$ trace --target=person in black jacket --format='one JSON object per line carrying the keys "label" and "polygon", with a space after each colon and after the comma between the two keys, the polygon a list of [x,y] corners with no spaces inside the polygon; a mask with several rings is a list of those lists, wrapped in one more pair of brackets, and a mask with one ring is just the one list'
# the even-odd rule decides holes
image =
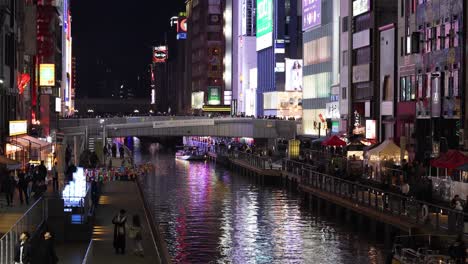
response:
{"label": "person in black jacket", "polygon": [[13,206],[13,196],[15,188],[15,181],[12,175],[6,175],[2,181],[2,190],[5,194],[6,199],[7,203],[7,206]]}
{"label": "person in black jacket", "polygon": [[[25,199],[27,205],[29,205],[29,197],[27,191],[28,186],[28,182],[24,171],[23,171],[18,174],[18,185],[17,185],[20,201],[21,204],[23,204]],[[24,199],[23,197],[24,194]]]}
{"label": "person in black jacket", "polygon": [[16,246],[15,247],[15,255],[14,259],[15,263],[30,264],[31,262],[31,246],[29,242],[29,240],[30,236],[28,232],[22,232],[20,236],[20,240]]}
{"label": "person in black jacket", "polygon": [[55,248],[53,243],[52,236],[50,232],[46,232],[45,231],[43,239],[44,238],[41,242],[39,249],[38,261],[34,263],[41,264],[54,264],[58,263],[58,258],[56,254]]}

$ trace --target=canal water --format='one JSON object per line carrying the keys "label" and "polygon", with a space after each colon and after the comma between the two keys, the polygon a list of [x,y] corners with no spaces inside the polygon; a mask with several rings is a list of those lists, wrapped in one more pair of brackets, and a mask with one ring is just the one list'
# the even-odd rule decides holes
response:
{"label": "canal water", "polygon": [[155,173],[143,179],[144,192],[156,220],[162,222],[165,238],[174,263],[299,263],[336,264],[384,263],[384,255],[381,244],[371,240],[351,227],[343,225],[312,212],[302,203],[299,195],[293,192],[289,192],[278,186],[261,186],[246,177],[210,162],[191,162],[176,160],[173,154],[155,154],[138,158],[143,162],[152,162],[155,166]]}

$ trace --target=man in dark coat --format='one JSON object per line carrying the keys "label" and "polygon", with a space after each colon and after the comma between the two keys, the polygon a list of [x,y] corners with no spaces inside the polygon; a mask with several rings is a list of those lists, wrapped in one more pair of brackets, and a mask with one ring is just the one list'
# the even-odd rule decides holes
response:
{"label": "man in dark coat", "polygon": [[40,264],[54,264],[58,263],[58,257],[57,257],[53,242],[51,233],[49,232],[45,232],[44,235],[44,240],[42,240],[40,245],[39,248],[39,254],[37,263]]}
{"label": "man in dark coat", "polygon": [[[21,171],[18,175],[18,189],[20,201],[21,204],[23,204],[25,199],[27,205],[29,205],[29,197],[27,191],[28,186],[28,182],[26,178],[26,175],[24,171]],[[23,196],[24,194],[24,198],[23,200]]]}
{"label": "man in dark coat", "polygon": [[15,255],[14,259],[15,263],[30,264],[31,262],[31,246],[29,242],[29,240],[30,236],[28,232],[22,232],[20,236],[20,240],[16,246],[15,247]]}
{"label": "man in dark coat", "polygon": [[124,158],[124,149],[123,145],[122,146],[121,145],[119,149],[120,157],[120,158]]}
{"label": "man in dark coat", "polygon": [[125,210],[121,209],[118,215],[114,216],[112,222],[114,225],[114,236],[113,245],[117,254],[119,254],[119,250],[122,254],[125,254],[126,238],[126,223],[127,219]]}
{"label": "man in dark coat", "polygon": [[2,190],[5,194],[6,199],[7,203],[7,206],[12,206],[13,204],[13,197],[15,186],[15,181],[12,175],[5,175],[2,181],[2,187],[1,185]]}
{"label": "man in dark coat", "polygon": [[112,153],[112,157],[115,158],[116,158],[117,152],[117,148],[116,144],[113,144],[111,148]]}
{"label": "man in dark coat", "polygon": [[41,165],[40,163],[38,170],[39,168],[40,180],[45,181],[47,174],[47,169],[45,165],[44,166],[44,161],[41,161]]}

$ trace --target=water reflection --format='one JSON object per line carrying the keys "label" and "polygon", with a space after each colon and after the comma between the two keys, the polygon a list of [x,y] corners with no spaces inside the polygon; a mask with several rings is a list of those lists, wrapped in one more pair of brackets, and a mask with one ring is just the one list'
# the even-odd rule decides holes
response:
{"label": "water reflection", "polygon": [[258,186],[246,179],[223,168],[209,163],[180,161],[169,155],[156,155],[152,159],[156,167],[156,174],[145,179],[144,190],[153,207],[155,218],[159,221],[165,223],[164,229],[169,251],[175,263],[340,263],[382,263],[382,255],[380,247],[350,231],[316,216],[301,206],[299,196],[276,187],[268,186],[264,187]]}

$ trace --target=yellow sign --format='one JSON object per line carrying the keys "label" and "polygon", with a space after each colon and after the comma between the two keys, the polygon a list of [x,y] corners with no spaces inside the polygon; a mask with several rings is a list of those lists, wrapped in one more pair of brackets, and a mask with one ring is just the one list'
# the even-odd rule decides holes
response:
{"label": "yellow sign", "polygon": [[40,64],[40,81],[39,85],[42,86],[55,86],[55,64]]}
{"label": "yellow sign", "polygon": [[14,136],[18,135],[27,134],[27,120],[19,120],[17,121],[9,121],[9,136]]}

